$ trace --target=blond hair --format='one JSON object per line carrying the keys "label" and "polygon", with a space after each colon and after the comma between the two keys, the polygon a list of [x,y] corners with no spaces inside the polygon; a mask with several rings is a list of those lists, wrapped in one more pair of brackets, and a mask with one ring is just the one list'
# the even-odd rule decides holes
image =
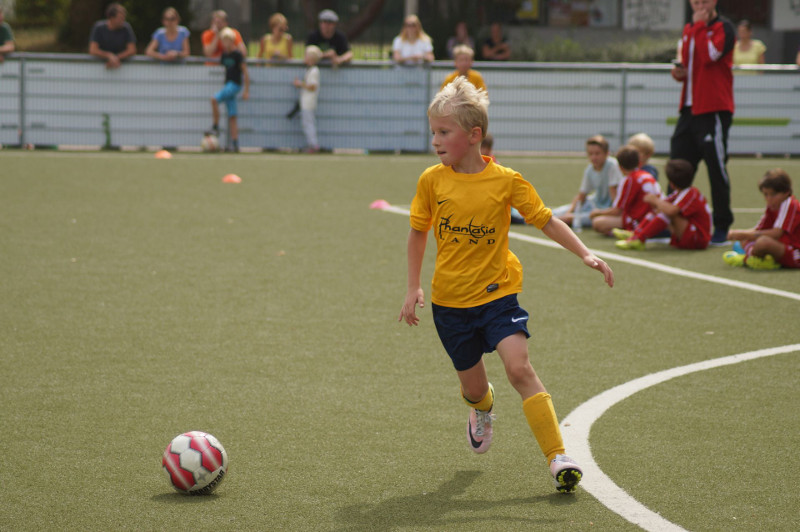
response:
{"label": "blond hair", "polygon": [[288,29],[288,21],[286,17],[282,13],[276,12],[269,19],[268,25],[271,30],[280,24],[284,29]]}
{"label": "blond hair", "polygon": [[425,42],[432,42],[431,37],[424,31],[422,27],[421,22],[417,16],[412,14],[412,15],[407,16],[404,20],[403,26],[398,36],[403,41],[409,41],[407,34],[407,30],[406,25],[409,23],[413,23],[418,31],[418,40],[421,40]]}
{"label": "blond hair", "polygon": [[322,58],[323,54],[322,50],[318,46],[314,45],[308,45],[305,49],[305,55],[317,62]]}
{"label": "blond hair", "polygon": [[468,46],[461,44],[463,45],[458,45],[453,48],[452,53],[453,59],[460,55],[467,55],[471,58],[475,57],[474,56],[474,50]]}
{"label": "blond hair", "polygon": [[219,39],[224,40],[228,39],[232,41],[235,41],[236,37],[236,35],[233,29],[229,27],[226,27],[219,32]]}
{"label": "blond hair", "polygon": [[427,113],[429,118],[451,117],[459,127],[468,132],[475,127],[481,128],[482,138],[487,135],[488,127],[488,113],[489,99],[485,90],[477,88],[464,77],[457,77],[454,81],[446,85],[433,99],[429,106]]}
{"label": "blond hair", "polygon": [[654,153],[655,149],[654,143],[651,137],[645,133],[639,133],[629,137],[627,144],[634,147],[642,153],[647,158],[651,157]]}

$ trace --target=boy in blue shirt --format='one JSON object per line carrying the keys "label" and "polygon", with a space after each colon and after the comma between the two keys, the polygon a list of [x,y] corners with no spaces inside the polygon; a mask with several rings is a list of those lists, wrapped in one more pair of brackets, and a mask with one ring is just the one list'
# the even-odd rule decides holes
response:
{"label": "boy in blue shirt", "polygon": [[561,206],[553,209],[553,215],[575,228],[592,227],[592,222],[589,214],[596,209],[605,209],[611,207],[617,192],[617,188],[622,181],[623,177],[616,159],[609,156],[609,142],[601,135],[596,135],[587,139],[585,147],[589,164],[585,169],[582,181],[578,193],[570,204]]}

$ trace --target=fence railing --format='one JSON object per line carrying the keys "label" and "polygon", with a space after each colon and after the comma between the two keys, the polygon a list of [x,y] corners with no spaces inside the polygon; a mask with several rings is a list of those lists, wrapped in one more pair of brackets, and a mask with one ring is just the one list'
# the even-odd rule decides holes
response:
{"label": "fence railing", "polygon": [[[106,70],[103,63],[86,55],[17,53],[0,63],[0,143],[6,145],[133,147],[196,147],[211,124],[210,97],[223,85],[224,73],[220,66],[207,66],[202,58],[191,58],[183,65],[162,64],[137,56],[116,70]],[[630,135],[644,130],[655,140],[657,153],[668,153],[670,136],[676,120],[680,86],[669,77],[669,64],[477,63],[473,66],[483,74],[490,95],[490,127],[498,151],[581,152],[586,136],[603,133],[616,148]],[[387,61],[362,61],[337,69],[322,67],[317,118],[320,141],[324,148],[339,149],[424,152],[430,148],[426,109],[431,98],[453,66],[451,62],[436,62],[426,68],[400,68]],[[769,65],[741,69],[735,77],[736,112],[728,143],[731,154],[800,154],[800,74],[795,66]],[[305,145],[299,120],[285,117],[299,96],[291,81],[303,75],[304,65],[298,61],[272,65],[253,60],[248,62],[251,81],[250,100],[239,102],[240,145],[245,148],[296,149]]]}

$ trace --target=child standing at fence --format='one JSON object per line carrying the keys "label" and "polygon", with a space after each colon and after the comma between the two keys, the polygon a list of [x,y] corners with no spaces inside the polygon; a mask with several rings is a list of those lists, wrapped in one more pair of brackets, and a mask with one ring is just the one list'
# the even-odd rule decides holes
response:
{"label": "child standing at fence", "polygon": [[468,46],[464,45],[458,45],[452,50],[456,70],[447,76],[439,89],[443,88],[459,76],[464,77],[477,88],[487,91],[482,75],[478,72],[472,69],[474,54],[474,50]]}
{"label": "child standing at fence", "polygon": [[428,109],[433,146],[442,163],[426,170],[419,179],[410,210],[410,230],[407,243],[408,285],[399,320],[418,326],[417,306],[424,307],[424,296],[420,276],[429,230],[434,229],[437,251],[432,286],[433,319],[443,345],[457,371],[463,398],[469,408],[466,438],[473,452],[485,453],[493,438],[494,392],[487,376],[482,354],[497,350],[511,384],[521,396],[525,417],[549,465],[556,489],[562,492],[573,492],[582,475],[580,467],[567,456],[551,398],[530,363],[527,345],[527,312],[518,306],[517,295],[522,289],[522,265],[509,248],[510,207],[517,207],[528,223],[536,226],[547,236],[581,258],[584,264],[601,272],[609,286],[613,286],[613,273],[606,263],[593,255],[564,223],[552,216],[532,185],[517,172],[494,163],[480,152],[481,142],[488,129],[488,97],[461,76],[436,94]]}
{"label": "child standing at fence", "polygon": [[323,54],[322,50],[314,45],[308,45],[305,50],[304,62],[307,67],[303,80],[296,78],[293,83],[295,87],[300,88],[300,109],[302,125],[307,145],[304,151],[308,153],[317,153],[320,148],[317,135],[316,122],[316,116],[320,79],[320,72],[317,66]]}
{"label": "child standing at fence", "polygon": [[722,255],[725,262],[732,266],[744,266],[754,269],[759,269],[800,268],[800,202],[793,196],[791,179],[783,169],[772,169],[767,172],[759,182],[758,186],[764,197],[766,204],[766,212],[753,230],[729,230],[728,239],[741,241],[744,251],[743,255],[732,250]]}
{"label": "child standing at fence", "polygon": [[[241,90],[243,100],[249,99],[249,75],[244,57],[235,45],[235,32],[230,28],[224,28],[220,33],[220,37],[223,47],[223,52],[220,58],[220,63],[225,69],[225,83],[222,89],[212,97],[211,102],[213,119],[212,134],[219,136],[219,101],[226,104],[229,126],[229,133],[234,153],[239,151],[238,134],[238,124],[237,119],[238,111],[236,99]],[[242,81],[244,81],[244,89],[242,92]]]}

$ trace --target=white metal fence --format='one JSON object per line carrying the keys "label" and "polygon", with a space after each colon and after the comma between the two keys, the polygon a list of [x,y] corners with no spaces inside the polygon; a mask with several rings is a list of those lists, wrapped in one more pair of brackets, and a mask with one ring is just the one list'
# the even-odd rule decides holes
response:
{"label": "white metal fence", "polygon": [[[221,87],[224,77],[221,66],[207,66],[198,58],[181,65],[164,65],[139,56],[116,70],[105,70],[103,63],[84,55],[19,53],[8,57],[0,66],[0,143],[5,145],[195,147],[211,124],[210,97]],[[681,87],[669,77],[669,65],[636,64],[475,63],[474,68],[483,73],[490,95],[490,129],[499,151],[581,151],[588,135],[604,134],[615,148],[630,135],[644,130],[654,139],[658,153],[668,152]],[[338,69],[322,68],[317,118],[320,141],[325,148],[376,151],[428,151],[429,138],[425,108],[452,66],[451,62],[437,62],[427,68],[397,68],[389,62],[358,62]],[[800,74],[794,66],[773,65],[735,75],[736,110],[728,148],[731,154],[800,154]],[[298,97],[291,81],[303,75],[303,64],[297,61],[282,65],[267,66],[250,62],[251,99],[239,102],[240,145],[244,147],[278,149],[303,147],[304,141],[299,120],[284,117]]]}

